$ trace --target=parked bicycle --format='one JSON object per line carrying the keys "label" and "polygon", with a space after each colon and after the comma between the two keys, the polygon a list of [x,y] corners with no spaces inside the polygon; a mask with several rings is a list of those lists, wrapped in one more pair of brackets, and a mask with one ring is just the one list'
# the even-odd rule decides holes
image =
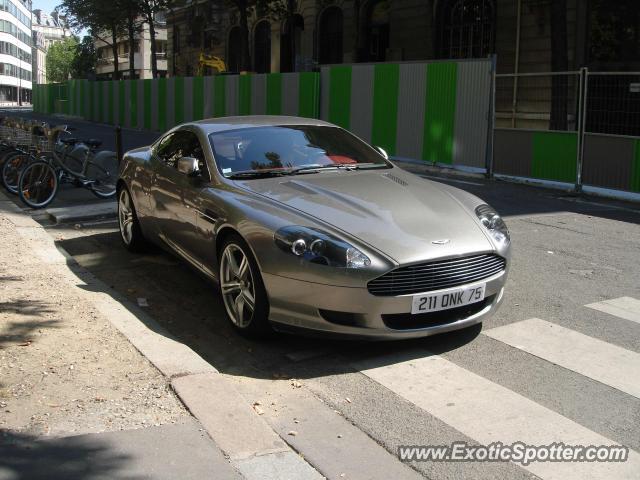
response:
{"label": "parked bicycle", "polygon": [[[43,208],[53,201],[62,182],[70,182],[88,189],[99,198],[109,198],[115,195],[118,175],[118,162],[115,152],[109,151],[96,152],[102,141],[94,139],[80,141],[75,138],[60,138],[58,143],[65,145],[61,153],[54,148],[46,155],[41,156],[39,160],[32,161],[21,170],[18,181],[17,190],[20,199],[31,208]],[[82,162],[78,163],[78,151],[84,151],[84,158]]]}

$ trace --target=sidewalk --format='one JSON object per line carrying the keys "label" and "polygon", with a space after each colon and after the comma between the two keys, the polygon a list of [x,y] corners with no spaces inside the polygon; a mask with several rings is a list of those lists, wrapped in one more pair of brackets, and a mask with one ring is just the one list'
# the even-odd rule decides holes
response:
{"label": "sidewalk", "polygon": [[258,480],[321,479],[322,475],[283,440],[253,408],[228,378],[156,322],[149,315],[91,274],[56,246],[49,232],[0,192],[0,335],[0,480],[47,478],[107,478],[192,479],[209,478]]}
{"label": "sidewalk", "polygon": [[75,285],[68,266],[38,241],[38,231],[47,236],[28,216],[14,213],[16,208],[0,195],[0,379],[0,479],[150,478],[155,479],[190,478],[242,478],[209,437],[199,422],[193,419],[171,389],[170,383],[110,322],[101,312],[83,298],[83,291]]}

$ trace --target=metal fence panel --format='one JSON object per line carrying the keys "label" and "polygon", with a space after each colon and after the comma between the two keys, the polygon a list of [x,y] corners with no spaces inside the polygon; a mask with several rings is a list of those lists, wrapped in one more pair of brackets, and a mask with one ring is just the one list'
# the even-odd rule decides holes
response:
{"label": "metal fence panel", "polygon": [[421,160],[438,164],[474,167],[483,170],[486,164],[487,134],[491,104],[492,78],[492,63],[490,59],[465,61],[445,61],[410,63],[390,63],[323,66],[321,72],[321,118],[351,130],[365,140],[385,148],[391,156]]}

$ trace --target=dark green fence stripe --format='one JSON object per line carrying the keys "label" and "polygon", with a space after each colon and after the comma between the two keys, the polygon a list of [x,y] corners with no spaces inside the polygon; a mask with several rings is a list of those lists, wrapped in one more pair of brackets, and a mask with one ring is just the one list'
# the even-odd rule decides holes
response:
{"label": "dark green fence stripe", "polygon": [[88,111],[87,105],[86,90],[86,84],[88,83],[84,80],[80,80],[80,98],[79,115],[86,120]]}
{"label": "dark green fence stripe", "polygon": [[144,112],[144,129],[151,130],[151,116],[152,94],[152,79],[145,79],[143,85],[143,90],[144,106],[143,104]]}
{"label": "dark green fence stripe", "polygon": [[375,66],[374,81],[373,104],[372,135],[372,143],[385,148],[390,155],[395,155],[396,151],[397,118],[398,106],[399,76],[399,65],[395,64],[379,64]]}
{"label": "dark green fence stripe", "polygon": [[640,192],[640,140],[636,140],[635,145],[635,154],[633,159],[631,180],[630,183],[630,190],[637,192]]}
{"label": "dark green fence stripe", "polygon": [[226,112],[226,77],[224,76],[218,75],[214,77],[214,100],[213,98],[214,106],[214,116],[217,117],[225,116]]}
{"label": "dark green fence stripe", "polygon": [[167,102],[167,89],[166,78],[159,78],[154,81],[158,81],[158,96],[157,100],[158,122],[158,129],[162,131],[166,130],[167,126],[166,118]]}
{"label": "dark green fence stripe", "polygon": [[574,183],[576,179],[576,165],[578,138],[576,132],[535,132],[533,135],[531,175],[535,178]]}
{"label": "dark green fence stripe", "polygon": [[137,128],[138,112],[138,80],[129,80],[130,84],[130,95],[129,108],[130,124],[132,128]]}
{"label": "dark green fence stripe", "polygon": [[97,82],[96,86],[96,90],[98,95],[98,122],[104,122],[104,90],[105,82]]}
{"label": "dark green fence stripe", "polygon": [[184,83],[184,77],[175,77],[174,82],[174,118],[175,124],[179,124],[184,122],[184,103],[185,99],[184,92],[185,94]]}
{"label": "dark green fence stripe", "polygon": [[251,89],[252,79],[250,75],[242,75],[239,77],[238,98],[238,111],[239,115],[251,115]]}
{"label": "dark green fence stripe", "polygon": [[127,107],[126,102],[126,97],[125,80],[119,81],[119,119],[118,121],[120,125],[125,125],[126,111]]}
{"label": "dark green fence stripe", "polygon": [[427,68],[427,82],[423,152],[423,159],[432,162],[451,164],[453,160],[453,145],[455,122],[457,73],[457,64],[454,62],[430,63]]}
{"label": "dark green fence stripe", "polygon": [[331,67],[330,74],[329,97],[329,121],[344,128],[348,129],[350,125],[351,82],[352,67],[348,66]]}
{"label": "dark green fence stripe", "polygon": [[303,117],[312,118],[319,118],[319,103],[320,99],[319,95],[320,89],[320,74],[312,72],[300,72],[299,77],[298,115]]}
{"label": "dark green fence stripe", "polygon": [[282,73],[273,73],[268,75],[267,74],[266,97],[266,115],[280,115],[282,112]]}
{"label": "dark green fence stripe", "polygon": [[193,94],[192,99],[193,103],[192,108],[193,120],[201,120],[204,116],[204,77],[194,77],[192,84],[192,90]]}
{"label": "dark green fence stripe", "polygon": [[115,90],[117,81],[109,81],[107,85],[108,91],[108,124],[114,124],[115,122],[114,116],[115,112]]}
{"label": "dark green fence stripe", "polygon": [[94,101],[95,97],[95,81],[94,83],[93,81],[88,83],[89,99],[88,97],[89,106],[88,104],[89,110],[89,117],[92,121],[95,120],[95,105]]}

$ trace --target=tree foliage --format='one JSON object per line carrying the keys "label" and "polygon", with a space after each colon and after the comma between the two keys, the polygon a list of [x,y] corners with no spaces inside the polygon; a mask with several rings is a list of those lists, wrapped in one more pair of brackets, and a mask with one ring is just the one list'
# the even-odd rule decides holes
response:
{"label": "tree foliage", "polygon": [[72,64],[72,77],[78,79],[94,77],[97,60],[97,56],[92,36],[87,35],[83,37],[81,42],[77,44],[76,54]]}
{"label": "tree foliage", "polygon": [[47,82],[63,82],[70,78],[73,71],[73,67],[77,52],[78,43],[75,37],[71,36],[53,44],[48,49],[46,57]]}

